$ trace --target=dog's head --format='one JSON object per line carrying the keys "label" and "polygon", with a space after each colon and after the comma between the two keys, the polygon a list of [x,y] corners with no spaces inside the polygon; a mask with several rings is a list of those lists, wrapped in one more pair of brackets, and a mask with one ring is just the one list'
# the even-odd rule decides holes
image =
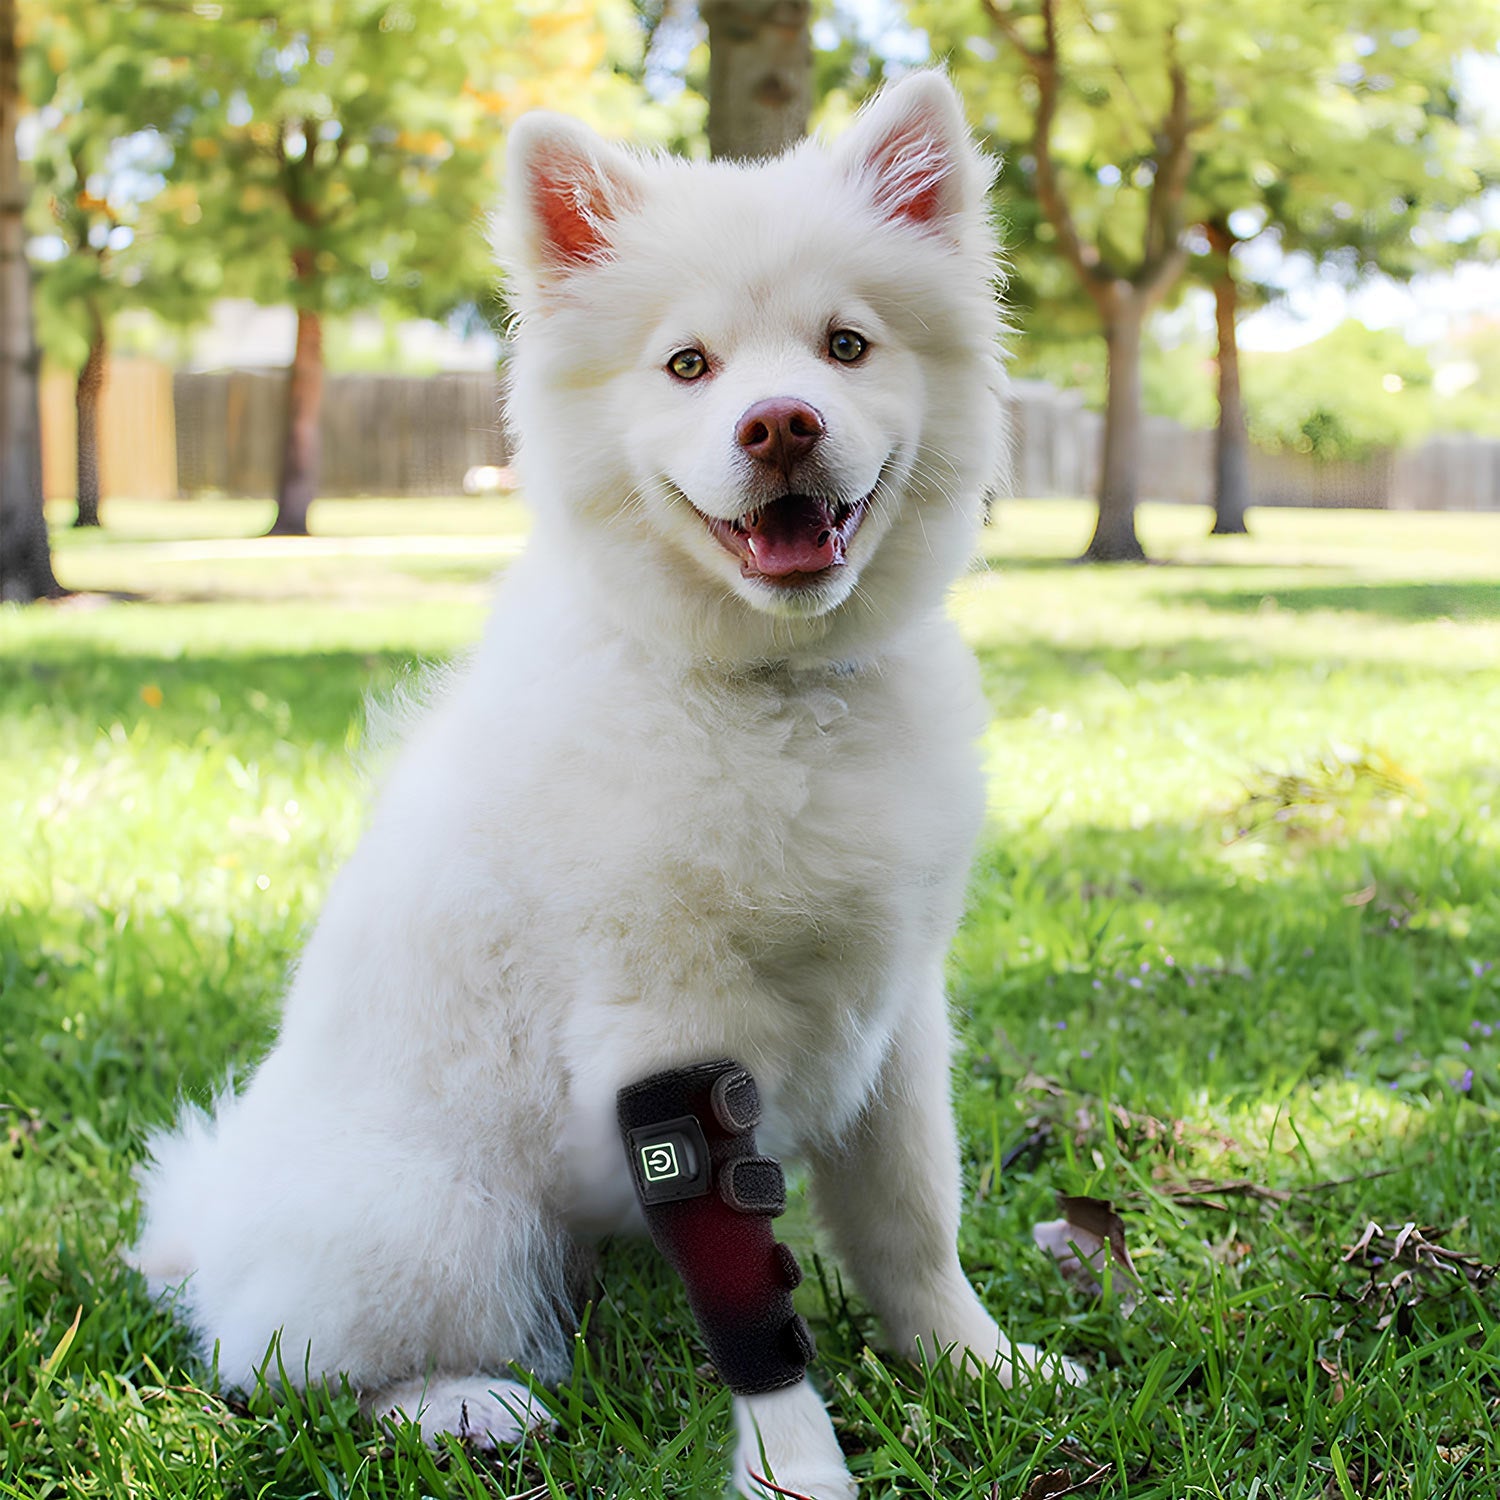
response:
{"label": "dog's head", "polygon": [[538,534],[573,549],[597,588],[633,619],[691,651],[737,660],[860,655],[919,611],[932,608],[967,555],[983,498],[995,479],[1004,445],[993,244],[985,204],[988,166],[970,141],[953,89],[930,72],[883,92],[831,151],[813,142],[763,165],[705,164],[627,154],[565,117],[532,114],[517,124],[510,146],[511,209],[505,229],[518,320],[508,402],[523,481],[538,513]]}

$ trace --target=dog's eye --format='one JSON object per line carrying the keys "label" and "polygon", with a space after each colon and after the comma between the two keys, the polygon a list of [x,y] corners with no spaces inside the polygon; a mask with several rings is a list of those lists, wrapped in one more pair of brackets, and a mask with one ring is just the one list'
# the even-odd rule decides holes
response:
{"label": "dog's eye", "polygon": [[697,348],[685,348],[672,355],[667,364],[667,369],[680,380],[691,381],[698,379],[707,372],[708,364],[705,355]]}
{"label": "dog's eye", "polygon": [[867,342],[862,336],[850,329],[837,329],[830,334],[828,342],[828,352],[833,359],[843,363],[853,363],[859,361],[869,348]]}

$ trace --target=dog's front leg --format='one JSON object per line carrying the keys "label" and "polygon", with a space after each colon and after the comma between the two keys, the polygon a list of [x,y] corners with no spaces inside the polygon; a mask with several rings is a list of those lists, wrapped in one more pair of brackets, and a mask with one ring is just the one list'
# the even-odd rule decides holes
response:
{"label": "dog's front leg", "polygon": [[962,1271],[957,1252],[960,1205],[960,1163],[950,1103],[949,1033],[942,984],[933,981],[903,1019],[865,1109],[838,1147],[810,1152],[813,1198],[843,1261],[880,1318],[890,1342],[909,1356],[950,1350],[958,1362],[970,1355],[984,1367],[993,1367],[1005,1386],[1034,1372],[1080,1384],[1085,1372],[1072,1361],[1046,1359],[1033,1346],[1011,1343],[982,1304]]}
{"label": "dog's front leg", "polygon": [[725,1057],[659,1072],[621,1088],[616,1101],[631,1179],[654,1242],[685,1283],[690,1305],[721,1376],[734,1392],[737,1434],[734,1485],[747,1498],[792,1494],[816,1500],[851,1500],[855,1492],[822,1401],[803,1375],[812,1340],[790,1297],[801,1276],[794,1257],[773,1238],[770,1222],[785,1208],[785,1185],[778,1162],[757,1152],[755,1131],[761,1117],[761,1095],[753,1074]]}

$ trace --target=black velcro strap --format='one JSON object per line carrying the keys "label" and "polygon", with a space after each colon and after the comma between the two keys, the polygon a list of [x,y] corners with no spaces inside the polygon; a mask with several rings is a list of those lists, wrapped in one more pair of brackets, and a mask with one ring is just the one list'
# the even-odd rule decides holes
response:
{"label": "black velcro strap", "polygon": [[720,1197],[726,1204],[742,1213],[775,1218],[784,1212],[786,1205],[785,1177],[779,1164],[773,1157],[751,1156],[729,1162],[719,1175],[717,1184]]}
{"label": "black velcro strap", "polygon": [[741,1068],[722,1075],[714,1083],[711,1094],[711,1104],[714,1115],[725,1129],[737,1134],[753,1129],[760,1123],[761,1107],[758,1089],[753,1077],[747,1070]]}

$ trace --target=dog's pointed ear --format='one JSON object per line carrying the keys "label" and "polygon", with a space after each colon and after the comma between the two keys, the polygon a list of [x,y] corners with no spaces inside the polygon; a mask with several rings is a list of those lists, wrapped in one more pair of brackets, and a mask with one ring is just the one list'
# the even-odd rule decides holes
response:
{"label": "dog's pointed ear", "polygon": [[924,70],[885,90],[866,108],[838,145],[837,154],[846,171],[863,185],[884,217],[940,233],[953,232],[959,219],[980,210],[991,175],[991,169],[972,141],[956,91],[941,73]]}
{"label": "dog's pointed ear", "polygon": [[615,222],[641,199],[642,173],[628,155],[570,117],[535,111],[521,118],[511,131],[508,148],[509,222],[512,255],[541,290],[553,286],[581,267],[608,259]]}

